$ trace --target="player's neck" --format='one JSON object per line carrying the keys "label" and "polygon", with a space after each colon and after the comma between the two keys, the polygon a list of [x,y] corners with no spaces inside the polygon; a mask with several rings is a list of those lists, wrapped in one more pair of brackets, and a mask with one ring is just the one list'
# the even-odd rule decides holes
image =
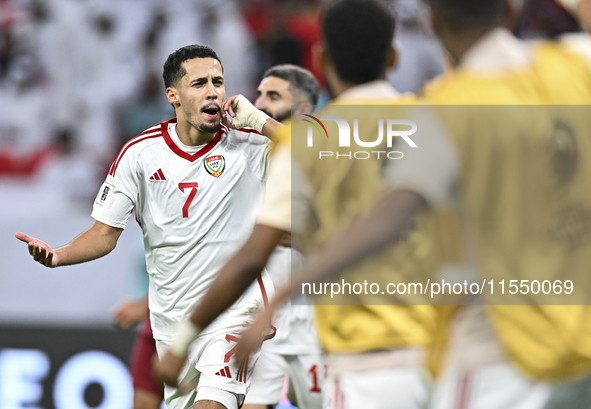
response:
{"label": "player's neck", "polygon": [[[350,82],[339,81],[334,84],[335,99],[337,97],[338,97],[345,92],[352,88],[362,85],[366,84],[368,83],[363,83],[359,84]],[[385,76],[380,76],[373,81],[376,81],[381,80],[385,80]]]}
{"label": "player's neck", "polygon": [[208,133],[198,129],[189,123],[188,122],[179,120],[177,123],[176,131],[180,141],[185,145],[190,146],[197,146],[204,145],[208,143],[215,138],[217,132],[212,133]]}
{"label": "player's neck", "polygon": [[[363,85],[351,82],[342,80],[338,75],[332,67],[327,70],[325,74],[325,78],[330,91],[331,97],[336,98],[348,90],[354,87],[361,85]],[[382,72],[375,80],[385,80],[386,76],[386,71],[385,66]]]}
{"label": "player's neck", "polygon": [[467,32],[461,35],[450,35],[445,39],[441,39],[451,59],[452,66],[456,66],[460,64],[463,58],[469,50],[496,27],[488,28]]}

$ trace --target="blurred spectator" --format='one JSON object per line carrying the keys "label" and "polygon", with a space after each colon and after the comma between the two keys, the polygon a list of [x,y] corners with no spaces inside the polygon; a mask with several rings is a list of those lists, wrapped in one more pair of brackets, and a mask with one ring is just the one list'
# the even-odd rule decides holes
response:
{"label": "blurred spectator", "polygon": [[167,23],[162,33],[159,53],[161,62],[160,69],[167,56],[176,49],[189,44],[199,44],[208,46],[214,49],[223,62],[225,86],[227,95],[244,94],[249,97],[254,97],[254,83],[256,79],[254,70],[256,55],[252,36],[245,23],[242,15],[236,6],[234,1],[229,0],[203,1],[195,1],[185,0],[168,3],[165,10]]}
{"label": "blurred spectator", "polygon": [[[52,143],[45,147],[40,147],[28,154],[12,155],[5,152],[0,154],[0,175],[5,177],[0,184],[0,206],[3,210],[4,216],[16,218],[23,217],[32,217],[58,216],[78,212],[86,212],[95,197],[98,183],[98,176],[96,163],[90,153],[81,153],[78,149],[76,135],[72,127],[61,127],[52,132]],[[43,201],[43,206],[39,206],[39,201]]]}
{"label": "blurred spectator", "polygon": [[264,72],[272,66],[282,64],[290,64],[299,65],[311,71],[318,80],[323,84],[323,77],[318,69],[312,62],[312,46],[320,40],[319,11],[320,0],[305,0],[296,2],[261,0],[242,0],[240,4],[248,26],[257,39],[258,49],[257,68],[257,77],[261,77]]}
{"label": "blurred spectator", "polygon": [[443,73],[444,64],[443,59],[443,49],[431,31],[428,19],[428,10],[426,5],[419,0],[395,0],[393,5],[397,18],[395,40],[395,47],[398,52],[397,64],[387,75],[388,80],[399,92],[406,92],[419,93],[426,82]]}
{"label": "blurred spectator", "polygon": [[140,98],[122,109],[119,120],[120,132],[119,146],[123,146],[124,143],[152,126],[156,123],[169,119],[174,116],[174,111],[168,102],[163,91],[162,80],[154,74],[148,74],[145,79],[141,87]]}

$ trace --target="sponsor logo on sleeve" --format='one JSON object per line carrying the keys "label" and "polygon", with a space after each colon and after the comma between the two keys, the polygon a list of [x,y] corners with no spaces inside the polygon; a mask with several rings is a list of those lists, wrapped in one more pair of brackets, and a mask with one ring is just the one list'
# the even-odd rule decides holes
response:
{"label": "sponsor logo on sleeve", "polygon": [[101,188],[95,202],[98,205],[102,206],[105,202],[113,190],[113,185],[105,182]]}

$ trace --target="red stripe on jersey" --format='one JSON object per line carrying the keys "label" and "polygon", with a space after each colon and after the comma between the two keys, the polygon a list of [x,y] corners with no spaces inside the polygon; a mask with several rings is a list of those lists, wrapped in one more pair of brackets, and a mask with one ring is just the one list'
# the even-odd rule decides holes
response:
{"label": "red stripe on jersey", "polygon": [[149,128],[136,136],[137,137],[145,135],[149,133],[151,133],[159,130],[160,124],[161,123],[159,123]]}
{"label": "red stripe on jersey", "polygon": [[221,139],[221,136],[223,128],[221,126],[215,137],[201,149],[197,152],[193,154],[189,154],[178,147],[174,142],[170,136],[168,132],[168,127],[169,123],[173,123],[178,120],[174,118],[166,122],[163,122],[161,126],[161,131],[165,141],[171,150],[180,157],[189,161],[193,162],[201,157],[205,155],[213,149]]}
{"label": "red stripe on jersey", "polygon": [[157,172],[160,177],[160,180],[166,180],[166,179],[161,169],[157,169],[159,170]]}
{"label": "red stripe on jersey", "polygon": [[264,305],[266,308],[268,305],[268,298],[264,284],[261,276],[260,275],[257,277],[257,281],[261,290],[262,295],[263,299]]}
{"label": "red stripe on jersey", "polygon": [[462,377],[459,384],[456,397],[455,408],[460,409],[466,409],[469,405],[468,406],[469,398],[469,394],[471,387],[471,381],[470,372],[466,372]]}
{"label": "red stripe on jersey", "polygon": [[155,180],[162,180],[157,171],[153,176]]}
{"label": "red stripe on jersey", "polygon": [[264,134],[253,129],[247,128],[240,128],[236,130],[239,131],[249,133],[255,133],[260,135],[265,136]]}
{"label": "red stripe on jersey", "polygon": [[[268,296],[261,276],[258,276],[257,279],[262,295],[263,301],[265,308],[268,307]],[[276,326],[270,325],[271,330],[272,328],[272,333],[264,337],[264,340],[268,340],[274,338],[276,334],[277,330]]]}
{"label": "red stripe on jersey", "polygon": [[[117,168],[123,156],[128,149],[132,146],[144,140],[158,137],[162,136],[160,132],[156,130],[149,131],[149,133],[145,132],[132,139],[123,146],[120,152],[110,168],[109,175],[114,176]],[[158,132],[154,134],[154,132]]]}

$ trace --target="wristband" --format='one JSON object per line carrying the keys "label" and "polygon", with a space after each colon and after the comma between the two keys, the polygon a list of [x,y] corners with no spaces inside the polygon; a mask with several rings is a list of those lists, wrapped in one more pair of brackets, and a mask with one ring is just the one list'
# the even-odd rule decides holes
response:
{"label": "wristband", "polygon": [[236,128],[248,127],[254,129],[262,134],[263,127],[270,116],[259,110],[243,96],[240,95],[234,100],[233,105],[235,116],[231,121]]}
{"label": "wristband", "polygon": [[184,320],[179,323],[176,327],[175,338],[171,345],[169,350],[175,355],[179,357],[183,357],[187,355],[189,348],[191,344],[200,334],[202,329],[198,326],[194,324],[191,320]]}

